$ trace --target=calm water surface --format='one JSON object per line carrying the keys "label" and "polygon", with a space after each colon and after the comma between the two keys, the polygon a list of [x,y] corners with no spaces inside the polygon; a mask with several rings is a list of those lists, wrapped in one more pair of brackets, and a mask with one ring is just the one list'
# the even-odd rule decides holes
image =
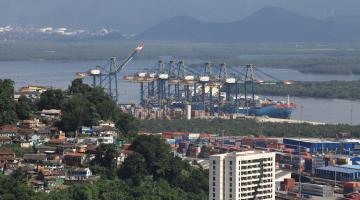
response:
{"label": "calm water surface", "polygon": [[[75,77],[75,72],[82,72],[99,65],[104,65],[105,61],[17,61],[11,61],[7,62],[0,62],[0,78],[10,78],[15,80],[17,88],[28,85],[39,85],[52,86],[64,89],[68,86]],[[318,121],[330,123],[347,123],[360,124],[360,101],[354,101],[335,99],[325,99],[303,98],[293,97],[292,100],[297,103],[299,108],[295,111],[292,118],[297,119],[301,119],[301,111],[304,120]],[[271,69],[267,68],[262,70],[280,79],[287,80],[312,81],[345,80],[360,80],[360,76],[356,75],[322,75],[304,74],[294,70],[286,69]],[[120,80],[120,95],[119,99],[120,103],[138,102],[139,98],[139,85]],[[156,60],[137,60],[130,63],[120,74],[120,76],[132,74],[145,68],[152,68],[156,66]],[[272,97],[275,99],[286,99],[283,97]],[[301,105],[304,107],[300,109]],[[352,118],[351,116],[352,109]]]}

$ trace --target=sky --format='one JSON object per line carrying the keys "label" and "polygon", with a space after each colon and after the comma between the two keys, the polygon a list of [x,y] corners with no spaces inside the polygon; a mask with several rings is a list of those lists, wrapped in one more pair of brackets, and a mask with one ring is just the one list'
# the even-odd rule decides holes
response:
{"label": "sky", "polygon": [[168,18],[179,15],[191,16],[203,21],[226,22],[239,20],[264,7],[269,6],[279,7],[294,11],[305,16],[320,18],[357,15],[360,10],[360,0],[0,0],[0,24],[5,25],[10,24],[31,26],[29,25],[62,27],[83,28],[89,29],[94,28],[112,28],[117,29],[125,33],[133,33],[140,32]]}

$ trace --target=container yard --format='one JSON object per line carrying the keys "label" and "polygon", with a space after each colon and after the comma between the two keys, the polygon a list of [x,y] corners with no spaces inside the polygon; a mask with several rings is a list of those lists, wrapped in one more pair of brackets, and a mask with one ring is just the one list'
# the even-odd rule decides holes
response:
{"label": "container yard", "polygon": [[[360,164],[353,158],[358,158],[358,154],[352,150],[355,146],[360,144],[360,141],[345,139],[336,140],[328,139],[318,140],[283,138],[285,139],[249,136],[221,136],[209,133],[171,132],[163,132],[159,134],[171,147],[174,152],[195,166],[200,166],[206,169],[209,165],[208,160],[211,155],[218,154],[224,154],[232,152],[242,152],[252,150],[257,150],[269,152],[275,152],[276,186],[277,196],[281,199],[294,199],[302,197],[304,199],[355,199],[359,198]],[[299,185],[301,185],[301,191],[299,191]],[[344,149],[339,148],[340,145]],[[327,148],[319,148],[323,146]]]}

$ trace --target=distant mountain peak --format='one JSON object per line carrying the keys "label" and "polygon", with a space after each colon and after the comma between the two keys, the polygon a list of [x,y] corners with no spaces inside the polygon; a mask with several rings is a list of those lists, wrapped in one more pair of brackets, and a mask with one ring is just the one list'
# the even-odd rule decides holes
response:
{"label": "distant mountain peak", "polygon": [[269,6],[261,9],[243,19],[242,21],[246,21],[249,20],[251,21],[255,19],[255,20],[272,21],[278,21],[276,22],[286,21],[297,20],[293,22],[295,22],[300,20],[304,20],[319,21],[319,20],[313,18],[309,18],[292,11],[287,10],[283,8],[277,7]]}
{"label": "distant mountain peak", "polygon": [[[159,24],[147,30],[138,36],[138,38],[144,39],[186,41],[211,42],[337,42],[350,39],[346,30],[352,30],[346,28],[327,23],[318,19],[303,16],[297,13],[282,8],[269,6],[271,7],[265,7],[255,12],[242,20],[229,23],[219,23],[203,22],[193,17],[187,16],[176,16],[166,20]],[[355,39],[356,34],[353,34],[354,38]]]}

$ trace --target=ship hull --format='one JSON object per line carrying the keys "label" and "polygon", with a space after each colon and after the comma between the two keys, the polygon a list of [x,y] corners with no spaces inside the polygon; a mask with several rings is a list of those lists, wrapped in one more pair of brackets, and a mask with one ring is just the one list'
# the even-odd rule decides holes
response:
{"label": "ship hull", "polygon": [[248,108],[250,109],[245,108],[241,108],[237,109],[238,114],[239,113],[251,115],[260,116],[266,116],[274,118],[278,118],[289,119],[294,109],[295,108],[287,107],[278,107],[274,105],[269,105],[259,108]]}

